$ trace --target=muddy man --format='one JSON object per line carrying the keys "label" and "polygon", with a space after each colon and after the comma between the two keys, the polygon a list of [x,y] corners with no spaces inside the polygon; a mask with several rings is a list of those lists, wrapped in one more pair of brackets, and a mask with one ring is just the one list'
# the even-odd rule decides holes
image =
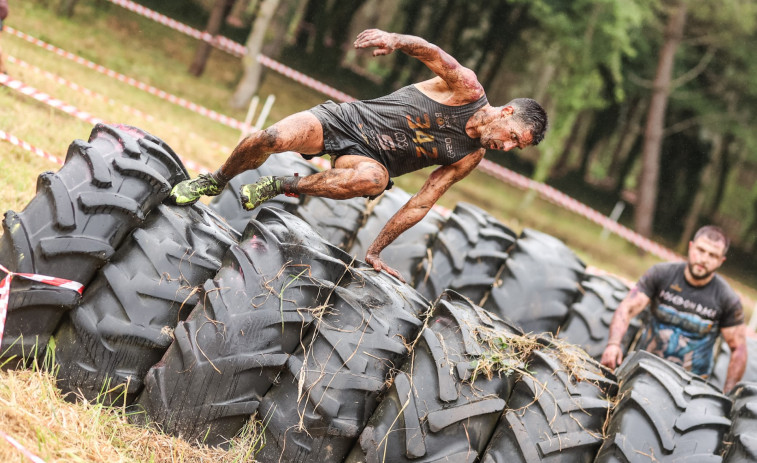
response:
{"label": "muddy man", "polygon": [[334,168],[306,176],[264,177],[241,188],[242,206],[249,211],[279,194],[303,194],[336,199],[345,199],[362,196],[375,197],[393,185],[391,178],[429,166],[438,165],[421,188],[385,225],[368,250],[365,259],[377,271],[383,270],[402,280],[402,275],[381,261],[380,252],[402,233],[420,221],[437,201],[452,185],[468,175],[482,160],[487,149],[503,151],[535,145],[542,141],[547,125],[547,117],[543,108],[533,99],[517,98],[498,108],[490,105],[476,74],[437,46],[419,37],[370,29],[359,34],[353,45],[358,49],[374,47],[373,56],[386,55],[398,50],[421,61],[436,74],[435,78],[404,87],[381,98],[338,104],[330,101],[287,117],[265,130],[254,133],[242,140],[218,171],[176,184],[169,198],[178,205],[194,204],[202,195],[213,196],[219,194],[230,179],[246,170],[258,168],[273,154],[293,150],[307,158],[329,154]]}

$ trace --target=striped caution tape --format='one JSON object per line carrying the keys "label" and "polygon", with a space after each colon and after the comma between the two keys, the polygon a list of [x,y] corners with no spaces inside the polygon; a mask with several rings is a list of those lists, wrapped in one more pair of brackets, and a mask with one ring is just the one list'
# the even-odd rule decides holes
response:
{"label": "striped caution tape", "polygon": [[[71,105],[54,98],[49,95],[4,74],[0,74],[0,84],[32,98],[38,101],[60,110],[81,120],[89,123],[93,125],[107,122],[84,111],[82,111]],[[186,167],[195,171],[202,173],[209,173],[210,171],[203,166],[191,160],[180,158]],[[26,149],[22,142],[17,145]],[[46,152],[36,154],[43,154],[43,157],[47,157]],[[62,164],[61,162],[56,159],[53,161]]]}
{"label": "striped caution tape", "polygon": [[[119,106],[125,111],[133,115],[144,119],[151,122],[156,121],[153,116],[126,104],[122,104],[107,96],[94,91],[66,79],[58,75],[40,68],[16,57],[9,55],[5,58],[11,63],[32,71],[37,74],[42,75],[58,84],[63,85],[79,93],[105,102],[115,106]],[[186,132],[176,127],[172,127],[175,132],[180,132],[184,135],[188,135],[191,139],[201,139],[212,146],[217,150],[230,153],[232,149],[211,140],[207,140],[193,132]]]}
{"label": "striped caution tape", "polygon": [[[197,39],[205,41],[217,48],[235,56],[241,57],[247,54],[246,47],[223,36],[213,36],[207,32],[202,32],[129,0],[106,0],[112,3],[185,34]],[[332,98],[346,102],[355,101],[355,98],[272,59],[260,53],[256,58],[260,64],[284,75],[308,87],[316,90]]]}
{"label": "striped caution tape", "polygon": [[26,458],[35,463],[45,463],[45,461],[39,457],[35,455],[27,449],[12,437],[1,430],[0,431],[0,437],[4,438],[8,442],[26,457]]}
{"label": "striped caution tape", "polygon": [[8,33],[23,39],[65,58],[85,66],[98,72],[170,102],[220,123],[238,130],[250,130],[244,123],[229,116],[224,115],[195,103],[167,92],[145,83],[112,70],[45,42],[6,25],[4,30]]}
{"label": "striped caution tape", "polygon": [[59,165],[63,165],[63,160],[49,153],[22,140],[17,137],[2,130],[0,130],[0,139],[14,145],[31,152],[43,158]]}
{"label": "striped caution tape", "polygon": [[36,274],[12,272],[0,264],[0,272],[7,274],[0,282],[0,345],[2,344],[2,340],[8,308],[11,283],[14,277],[19,277],[43,283],[54,286],[72,290],[77,292],[81,295],[85,287],[80,283],[60,278]]}

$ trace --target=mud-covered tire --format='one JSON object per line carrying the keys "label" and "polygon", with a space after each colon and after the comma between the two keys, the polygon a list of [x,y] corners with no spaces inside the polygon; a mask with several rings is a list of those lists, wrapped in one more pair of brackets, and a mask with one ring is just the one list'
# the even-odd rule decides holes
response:
{"label": "mud-covered tire", "polygon": [[617,384],[613,375],[596,363],[577,347],[558,343],[555,347],[532,351],[527,361],[528,373],[521,376],[508,400],[508,408],[502,416],[488,447],[481,459],[483,463],[513,462],[564,462],[591,463],[602,443],[603,426],[611,408],[611,397],[617,393]]}
{"label": "mud-covered tire", "polygon": [[[385,263],[399,272],[407,282],[412,283],[422,260],[426,257],[429,245],[435,238],[445,219],[441,214],[431,209],[421,221],[403,233],[381,252],[381,258]],[[385,191],[378,203],[370,202],[366,211],[367,217],[363,226],[359,228],[353,243],[348,252],[359,259],[364,259],[369,247],[387,222],[412,196],[396,186],[390,190]]]}
{"label": "mud-covered tire", "polygon": [[636,351],[627,357],[616,372],[621,384],[618,402],[607,425],[606,438],[595,461],[599,463],[614,462],[683,461],[710,462],[720,462],[723,449],[723,440],[731,424],[730,415],[731,401],[701,378],[686,371],[681,367],[645,351]]}
{"label": "mud-covered tire", "polygon": [[[243,233],[250,219],[256,217],[260,207],[248,212],[242,207],[240,197],[240,189],[242,185],[253,183],[263,176],[290,176],[296,173],[303,177],[319,171],[314,166],[303,159],[299,154],[291,152],[285,152],[272,155],[257,169],[246,171],[231,179],[222,192],[210,201],[209,206],[227,221],[229,225],[239,233]],[[305,197],[292,197],[280,195],[264,203],[266,207],[280,208],[293,213]]]}
{"label": "mud-covered tire", "polygon": [[757,461],[757,382],[741,382],[734,387],[729,396],[733,402],[731,415],[732,425],[726,439],[728,447],[723,459],[723,463],[751,463]]}
{"label": "mud-covered tire", "polygon": [[503,410],[515,379],[515,375],[495,374],[490,380],[481,374],[471,385],[473,360],[487,353],[487,347],[479,344],[478,333],[484,330],[495,330],[504,337],[516,333],[514,329],[487,313],[458,294],[448,290],[437,302],[431,318],[419,337],[409,358],[398,373],[383,400],[374,413],[346,461],[351,463],[360,462],[473,462],[485,448]]}
{"label": "mud-covered tire", "polygon": [[[609,327],[615,310],[628,293],[629,289],[623,282],[611,276],[588,275],[586,279],[581,282],[582,293],[579,300],[571,305],[567,318],[560,328],[559,333],[559,338],[581,347],[592,357],[599,360],[607,344],[609,336]],[[629,347],[640,327],[640,322],[638,318],[633,318],[620,346],[625,356]]]}
{"label": "mud-covered tire", "polygon": [[[93,129],[88,142],[76,140],[69,147],[64,165],[57,173],[45,172],[38,177],[36,195],[21,213],[7,211],[3,223],[4,231],[0,245],[0,262],[11,271],[47,275],[89,284],[98,269],[106,263],[130,231],[142,223],[148,213],[166,197],[172,184],[187,178],[187,173],[175,153],[160,140],[134,127],[97,124]],[[6,357],[27,355],[37,346],[43,350],[62,316],[78,302],[78,294],[72,291],[16,277],[11,288],[9,310],[1,351]]]}
{"label": "mud-covered tire", "polygon": [[202,284],[217,273],[224,253],[231,244],[238,241],[239,236],[205,205],[200,203],[187,207],[160,205],[151,212],[142,227],[135,229],[114,255],[111,261],[102,268],[77,307],[70,311],[54,334],[55,355],[54,360],[57,367],[57,385],[64,392],[80,393],[87,400],[99,399],[112,404],[130,404],[142,388],[144,375],[151,366],[159,361],[171,342],[174,328],[204,296]]}
{"label": "mud-covered tire", "polygon": [[485,309],[510,320],[527,332],[556,332],[567,316],[569,308],[580,294],[580,281],[583,277],[585,265],[560,240],[535,230],[525,229],[510,251],[499,280],[495,284],[483,305]]}
{"label": "mud-covered tire", "polygon": [[336,246],[345,250],[350,248],[359,228],[363,224],[368,199],[359,197],[344,200],[340,200],[311,196],[306,196],[303,204],[298,207],[294,213],[306,222],[321,236]]}
{"label": "mud-covered tire", "polygon": [[486,294],[490,291],[498,273],[508,256],[507,251],[515,242],[516,234],[489,214],[477,207],[466,203],[459,203],[447,219],[430,248],[430,256],[424,260],[416,277],[416,287],[420,293],[430,299],[435,299],[446,289],[451,289],[469,298],[476,303],[480,303]]}
{"label": "mud-covered tire", "polygon": [[[707,381],[720,390],[724,387],[727,374],[728,366],[730,362],[730,349],[725,341],[721,341],[720,351],[715,360],[712,373]],[[746,337],[747,355],[747,364],[743,375],[740,381],[757,382],[757,339],[752,337]]]}
{"label": "mud-covered tire", "polygon": [[180,435],[189,441],[200,441],[217,446],[232,438],[257,409],[260,401],[299,344],[301,336],[338,281],[347,270],[348,255],[326,242],[301,220],[282,210],[263,207],[256,219],[251,220],[241,242],[230,247],[215,278],[204,283],[205,296],[185,321],[178,324],[174,332],[175,339],[161,360],[148,371],[143,392],[136,401],[136,407],[145,413],[132,415],[135,421],[157,422],[167,433]]}
{"label": "mud-covered tire", "polygon": [[352,268],[340,282],[327,303],[330,308],[310,328],[303,338],[302,345],[287,362],[288,367],[261,402],[257,415],[265,430],[265,446],[255,457],[260,461],[313,462],[334,463],[343,461],[377,405],[378,397],[386,388],[391,376],[407,357],[407,343],[416,337],[422,325],[420,317],[428,311],[430,304],[413,289],[382,272],[378,273],[361,262],[359,268]]}

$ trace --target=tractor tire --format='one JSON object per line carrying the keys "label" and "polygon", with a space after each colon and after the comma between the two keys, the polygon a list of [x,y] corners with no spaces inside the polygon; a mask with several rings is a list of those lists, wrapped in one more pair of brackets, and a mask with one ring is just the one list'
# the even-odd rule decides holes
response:
{"label": "tractor tire", "polygon": [[[399,272],[407,282],[412,284],[422,261],[426,256],[429,245],[435,238],[445,220],[443,216],[432,208],[421,221],[403,233],[393,242],[382,251],[381,256],[385,263]],[[353,243],[348,252],[359,259],[364,259],[369,247],[390,218],[411,198],[410,194],[398,188],[394,187],[384,193],[378,203],[369,203],[367,212],[368,216],[364,225],[360,227]]]}
{"label": "tractor tire", "polygon": [[[297,173],[301,176],[306,176],[319,171],[313,165],[302,159],[298,153],[286,152],[270,156],[266,162],[257,169],[246,171],[231,179],[224,190],[210,201],[209,206],[228,222],[230,226],[240,234],[243,233],[250,219],[256,217],[260,208],[249,211],[242,208],[240,197],[240,189],[242,185],[256,182],[262,176],[289,176]],[[280,208],[293,213],[301,203],[304,197],[292,197],[281,195],[265,203],[266,207]]]}
{"label": "tractor tire", "polygon": [[627,357],[616,372],[621,384],[618,402],[607,424],[606,437],[595,461],[599,463],[614,462],[684,461],[709,462],[720,462],[723,449],[723,440],[731,424],[730,415],[731,401],[701,378],[686,371],[681,367],[645,351],[636,351]]}
{"label": "tractor tire", "polygon": [[[508,336],[519,333],[513,328],[488,314],[461,295],[449,291],[442,294],[426,327],[421,333],[409,358],[395,377],[389,390],[374,413],[346,461],[350,463],[363,462],[474,462],[484,450],[509,397],[516,374],[494,374],[490,380],[483,375],[473,380],[474,358],[485,356],[492,348],[480,344],[479,334],[484,330],[495,330],[506,341]],[[505,351],[517,355],[512,347],[505,347]]]}
{"label": "tractor tire", "polygon": [[416,287],[420,293],[432,300],[437,298],[445,289],[451,289],[469,298],[477,304],[489,293],[500,269],[508,256],[507,251],[515,242],[517,235],[486,212],[470,204],[459,203],[447,220],[431,246],[430,255],[423,263],[416,277]]}
{"label": "tractor tire", "polygon": [[580,281],[583,277],[585,266],[562,242],[553,237],[530,229],[525,229],[510,251],[499,280],[495,284],[483,305],[485,309],[510,320],[526,332],[548,332],[555,333],[567,316],[569,308],[580,295]]}
{"label": "tractor tire", "polygon": [[230,247],[215,278],[204,283],[205,296],[184,322],[180,322],[174,332],[174,341],[160,361],[149,370],[145,379],[145,387],[135,405],[146,413],[133,415],[133,420],[157,422],[166,432],[211,445],[221,445],[236,434],[258,407],[260,401],[300,343],[301,335],[313,319],[313,313],[325,309],[324,304],[337,281],[348,271],[349,255],[324,241],[303,221],[282,210],[264,207],[250,222],[241,243]]}
{"label": "tractor tire", "polygon": [[735,386],[729,395],[733,402],[731,416],[732,424],[726,440],[729,446],[723,458],[723,463],[751,463],[757,461],[757,382],[741,382]]}
{"label": "tractor tire", "polygon": [[199,203],[188,207],[160,205],[150,214],[142,227],[135,230],[114,255],[111,261],[102,268],[77,307],[68,314],[54,335],[55,354],[54,359],[57,369],[57,385],[64,392],[74,392],[88,400],[98,400],[115,405],[129,405],[142,389],[144,376],[152,365],[158,362],[172,341],[174,328],[204,296],[202,284],[217,273],[223,256],[230,245],[238,241],[239,236],[205,205]]}
{"label": "tractor tire", "polygon": [[333,293],[328,303],[329,309],[322,318],[313,323],[303,339],[302,346],[288,359],[288,368],[263,399],[258,410],[258,419],[264,424],[266,445],[256,456],[259,461],[313,462],[334,463],[343,462],[377,405],[378,397],[386,389],[392,373],[397,370],[407,355],[406,341],[415,339],[422,326],[421,318],[431,305],[413,289],[382,272],[377,274],[371,267],[351,269]]}
{"label": "tractor tire", "polygon": [[340,200],[311,196],[307,196],[302,205],[298,207],[295,213],[307,223],[321,236],[331,243],[344,250],[349,249],[352,245],[358,230],[364,222],[367,203],[367,198],[358,197],[344,200]]}
{"label": "tractor tire", "polygon": [[[46,172],[39,176],[36,195],[21,213],[7,211],[3,222],[4,232],[0,241],[0,262],[14,272],[41,274],[75,281],[87,286],[99,268],[103,266],[130,232],[144,221],[147,214],[167,196],[172,184],[187,178],[187,173],[175,153],[160,140],[135,127],[98,124],[93,128],[88,143],[78,139],[69,146],[64,166],[56,173]],[[79,301],[77,292],[21,278],[15,278],[10,293],[9,310],[1,350],[4,358],[15,356],[20,359],[44,349],[63,315]]]}
{"label": "tractor tire", "polygon": [[603,426],[611,408],[611,397],[618,392],[617,383],[611,373],[596,363],[577,347],[563,344],[557,348],[533,351],[527,363],[528,375],[524,374],[516,384],[508,401],[508,408],[502,416],[488,447],[481,460],[484,463],[511,462],[546,463],[559,462],[592,463],[602,443]]}
{"label": "tractor tire", "polygon": [[[589,275],[587,279],[581,282],[582,294],[580,300],[571,305],[568,316],[559,331],[559,337],[567,342],[580,346],[594,359],[600,360],[609,338],[609,328],[612,318],[617,307],[627,294],[629,289],[622,281],[610,276]],[[620,346],[625,356],[631,343],[635,337],[641,324],[638,318],[633,318]]]}

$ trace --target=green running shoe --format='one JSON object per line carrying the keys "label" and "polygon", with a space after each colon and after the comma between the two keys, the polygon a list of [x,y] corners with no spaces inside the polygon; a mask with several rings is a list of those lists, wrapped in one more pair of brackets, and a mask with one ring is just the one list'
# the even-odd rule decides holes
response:
{"label": "green running shoe", "polygon": [[249,211],[254,209],[264,202],[269,200],[283,193],[282,182],[279,177],[265,176],[258,179],[255,183],[243,185],[240,190],[240,200],[243,208]]}
{"label": "green running shoe", "polygon": [[213,174],[200,174],[197,178],[180,182],[174,186],[169,195],[169,198],[174,204],[182,206],[193,204],[199,200],[201,196],[216,196],[222,191],[225,185],[218,181]]}

